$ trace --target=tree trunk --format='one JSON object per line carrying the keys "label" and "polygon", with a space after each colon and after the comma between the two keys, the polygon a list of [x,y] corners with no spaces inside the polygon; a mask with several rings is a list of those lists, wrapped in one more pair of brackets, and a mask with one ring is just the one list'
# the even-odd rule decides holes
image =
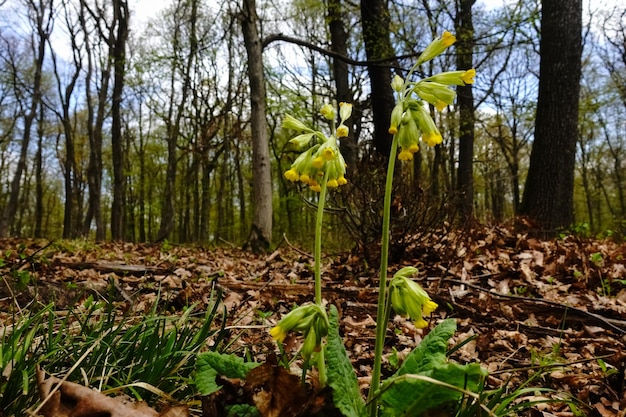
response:
{"label": "tree trunk", "polygon": [[[102,158],[102,148],[104,123],[108,107],[109,88],[111,68],[111,59],[107,56],[106,63],[101,70],[101,85],[97,88],[98,92],[97,110],[94,106],[90,88],[86,89],[87,123],[87,129],[89,140],[89,160],[87,170],[87,179],[89,188],[88,195],[88,206],[83,225],[82,232],[83,236],[88,236],[91,229],[92,221],[95,222],[96,230],[95,239],[100,242],[106,238],[106,228],[103,221],[101,204],[103,167]],[[87,61],[87,71],[85,77],[86,85],[91,86],[94,69],[94,60],[98,60],[94,53],[89,36],[90,30],[87,25],[87,3],[83,0],[80,4],[80,12],[79,16],[85,40],[84,45]],[[103,40],[110,43],[113,34],[109,33],[107,38]]]}
{"label": "tree trunk", "polygon": [[[395,103],[393,91],[390,87],[392,76],[390,67],[386,65],[371,64],[367,66],[371,85],[371,92],[370,97],[374,127],[374,145],[376,150],[384,156],[388,157],[391,145],[391,136],[388,132],[390,121],[390,116]],[[395,53],[390,40],[390,17],[388,7],[388,0],[361,0],[361,15],[363,36],[366,54],[368,61],[374,61],[393,58]]]}
{"label": "tree trunk", "polygon": [[[191,11],[188,17],[189,27],[189,50],[182,69],[182,74],[176,73],[179,64],[174,56],[172,63],[172,72],[170,80],[171,100],[166,122],[167,128],[167,164],[161,211],[161,221],[156,241],[161,241],[167,238],[174,229],[175,221],[175,209],[174,204],[176,193],[176,176],[178,158],[177,153],[177,144],[180,133],[180,127],[188,96],[191,83],[191,73],[194,61],[197,57],[198,44],[197,40],[196,27],[198,4],[198,0],[191,0]],[[177,25],[173,35],[173,49],[177,48],[181,40],[179,38],[183,32],[182,28]],[[174,101],[176,86],[181,74],[183,78],[179,104],[175,105]],[[176,49],[173,55],[178,56]]]}
{"label": "tree trunk", "polygon": [[[470,221],[473,216],[474,185],[473,174],[475,112],[472,85],[457,86],[457,104],[459,108],[459,156],[457,182],[458,210],[459,220],[463,223]],[[474,34],[472,15],[472,7],[476,0],[459,0],[456,21],[457,38],[456,49],[456,62],[458,70],[466,70],[473,67]]]}
{"label": "tree trunk", "polygon": [[45,118],[44,106],[40,102],[40,110],[37,133],[38,138],[37,149],[35,159],[35,178],[36,182],[35,189],[35,197],[36,201],[35,206],[35,215],[34,238],[43,238],[43,230],[42,230],[44,211],[44,187],[43,183],[44,179],[43,170],[43,149]]}
{"label": "tree trunk", "polygon": [[[341,0],[329,0],[327,7],[329,28],[331,44],[330,50],[343,56],[348,56],[347,43],[347,36],[344,24],[344,17],[342,11]],[[350,90],[348,64],[342,60],[333,57],[332,63],[334,80],[336,92],[336,99],[338,103],[345,102],[353,103],[354,99]],[[340,150],[346,162],[348,169],[351,170],[356,166],[357,156],[357,146],[355,132],[351,118],[347,123],[350,128],[349,136],[341,139],[340,146]]]}
{"label": "tree trunk", "polygon": [[117,26],[117,33],[112,48],[114,78],[111,113],[112,117],[112,129],[111,133],[113,176],[113,199],[111,211],[111,236],[113,240],[123,240],[125,186],[124,167],[124,153],[123,148],[121,110],[122,94],[124,85],[126,45],[128,34],[128,6],[126,0],[113,0],[114,15]]}
{"label": "tree trunk", "polygon": [[535,138],[531,154],[528,175],[522,201],[521,214],[526,215],[537,223],[539,235],[546,237],[553,236],[557,229],[570,226],[574,222],[573,209],[573,196],[579,96],[581,71],[582,37],[582,0],[551,0],[542,2],[540,54],[541,55],[539,89],[535,130]]}
{"label": "tree trunk", "polygon": [[[31,135],[31,128],[36,117],[42,96],[41,88],[42,84],[42,71],[45,55],[46,43],[52,29],[52,0],[40,0],[38,5],[32,4],[33,10],[29,14],[33,17],[35,26],[34,29],[37,32],[33,39],[37,44],[32,46],[36,53],[33,62],[33,67],[34,71],[32,88],[33,92],[29,109],[24,118],[22,141],[17,163],[15,167],[14,175],[10,185],[9,199],[1,214],[0,221],[0,237],[6,237],[9,233],[9,229],[15,218],[19,203],[21,181],[26,167],[26,163]],[[18,68],[14,68],[13,71],[18,71]]]}
{"label": "tree trunk", "polygon": [[244,38],[244,42],[248,57],[248,75],[250,87],[251,114],[253,190],[253,218],[251,230],[246,246],[256,252],[267,250],[270,246],[272,235],[272,195],[271,168],[269,150],[269,139],[267,123],[265,118],[266,104],[266,96],[262,57],[262,46],[257,29],[258,19],[255,0],[243,0],[242,17],[241,21]]}

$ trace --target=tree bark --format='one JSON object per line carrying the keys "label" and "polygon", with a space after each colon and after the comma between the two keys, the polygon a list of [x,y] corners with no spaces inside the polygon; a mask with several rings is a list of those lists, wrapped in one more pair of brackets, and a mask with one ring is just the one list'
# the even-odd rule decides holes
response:
{"label": "tree bark", "polygon": [[[343,56],[348,56],[347,47],[347,35],[344,24],[341,0],[329,0],[327,7],[328,21],[331,44],[330,49],[333,52]],[[352,103],[354,100],[350,90],[349,79],[349,70],[347,62],[333,57],[332,65],[336,94],[337,103],[346,102]],[[347,123],[350,128],[349,136],[341,139],[340,146],[340,150],[350,171],[356,166],[357,152],[357,146],[355,134],[352,122],[353,118],[350,118]]]}
{"label": "tree bark", "polygon": [[541,55],[539,89],[535,130],[535,138],[530,158],[530,164],[520,212],[535,221],[538,227],[538,234],[545,237],[552,236],[559,228],[568,227],[574,222],[573,207],[573,194],[576,142],[578,135],[578,110],[581,72],[582,38],[582,0],[551,0],[542,2],[540,54]]}
{"label": "tree bark", "polygon": [[[367,67],[370,80],[371,90],[370,98],[374,128],[374,145],[376,150],[384,156],[388,157],[391,145],[391,136],[388,132],[391,113],[395,104],[393,91],[390,87],[392,76],[390,66],[370,63]],[[388,0],[361,0],[361,15],[363,36],[366,54],[368,61],[373,61],[391,57],[395,55],[390,39],[390,17],[388,7]]]}
{"label": "tree bark", "polygon": [[[458,215],[461,223],[465,223],[471,220],[473,216],[474,184],[473,177],[474,142],[475,134],[475,112],[472,85],[457,86],[457,104],[459,108],[459,156],[457,180]],[[466,70],[473,67],[474,33],[472,14],[472,7],[476,0],[459,0],[456,21],[457,38],[456,49],[456,62],[458,70]]]}
{"label": "tree bark", "polygon": [[114,77],[111,112],[112,118],[112,129],[111,133],[113,176],[113,198],[111,212],[111,238],[118,241],[123,239],[125,187],[123,139],[122,134],[121,108],[126,62],[126,43],[128,36],[128,5],[126,0],[113,0],[113,6],[114,20],[117,24],[117,32],[114,43],[110,46],[112,50]]}
{"label": "tree bark", "polygon": [[266,107],[266,95],[262,56],[262,45],[259,35],[257,25],[259,20],[257,15],[255,0],[243,0],[242,15],[241,21],[244,38],[244,42],[248,57],[248,75],[250,86],[251,113],[253,190],[253,220],[250,234],[246,246],[255,252],[269,250],[272,236],[272,192],[268,129],[265,117]]}

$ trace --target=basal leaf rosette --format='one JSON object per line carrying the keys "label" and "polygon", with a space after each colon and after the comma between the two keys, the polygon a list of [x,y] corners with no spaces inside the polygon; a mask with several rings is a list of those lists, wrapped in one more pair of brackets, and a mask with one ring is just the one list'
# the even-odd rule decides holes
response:
{"label": "basal leaf rosette", "polygon": [[[456,97],[456,92],[449,87],[454,86],[461,86],[472,84],[476,73],[474,69],[463,71],[452,71],[444,72],[416,81],[408,81],[397,75],[392,80],[391,87],[396,93],[396,104],[392,112],[389,133],[396,135],[399,147],[398,160],[412,160],[415,153],[419,151],[419,140],[432,147],[442,143],[442,135],[436,126],[428,108],[429,103],[440,112],[453,103]],[[442,36],[434,41],[426,48],[409,74],[410,76],[417,66],[434,58],[442,53],[455,42],[456,38],[450,32],[445,32]]]}
{"label": "basal leaf rosette", "polygon": [[297,150],[302,151],[284,174],[285,178],[293,182],[301,182],[307,185],[313,190],[317,192],[321,191],[321,184],[325,180],[327,186],[333,188],[348,183],[345,177],[346,163],[340,152],[338,140],[342,137],[348,137],[349,129],[345,123],[351,115],[352,109],[352,104],[341,102],[339,108],[340,124],[335,129],[335,119],[336,115],[335,108],[330,104],[326,104],[320,111],[323,117],[330,121],[332,126],[330,136],[320,131],[313,130],[304,123],[287,113],[283,120],[283,127],[301,133],[290,140]]}

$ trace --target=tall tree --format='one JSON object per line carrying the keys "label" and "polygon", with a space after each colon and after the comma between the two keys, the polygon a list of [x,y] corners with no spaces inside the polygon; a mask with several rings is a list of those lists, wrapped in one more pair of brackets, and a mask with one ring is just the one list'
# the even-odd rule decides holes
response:
{"label": "tall tree", "polygon": [[243,0],[241,19],[245,47],[248,55],[248,74],[250,89],[252,148],[253,197],[253,220],[250,235],[246,246],[250,247],[254,251],[260,251],[268,249],[271,242],[272,232],[272,194],[271,167],[269,149],[269,137],[266,116],[266,97],[265,80],[263,69],[262,52],[263,48],[257,27],[259,20],[256,10],[255,0]]}
{"label": "tall tree", "polygon": [[[10,185],[9,198],[0,216],[0,237],[6,237],[9,233],[9,229],[15,218],[19,205],[22,177],[27,167],[27,159],[33,123],[37,115],[42,97],[42,88],[43,68],[47,41],[52,31],[54,19],[53,6],[53,0],[26,0],[25,4],[33,32],[31,46],[33,52],[31,90],[30,102],[25,110],[23,121],[23,136],[18,159]],[[14,67],[11,71],[19,72],[19,68]]]}
{"label": "tall tree", "polygon": [[[85,54],[87,63],[85,74],[85,100],[87,115],[87,132],[89,144],[89,154],[87,171],[88,193],[88,202],[82,229],[82,235],[87,236],[91,230],[92,220],[96,224],[95,238],[99,241],[104,240],[106,235],[106,228],[104,224],[101,204],[102,190],[103,164],[102,159],[103,133],[106,116],[109,111],[109,86],[111,78],[112,58],[109,53],[98,57],[99,45],[107,45],[114,36],[115,26],[109,25],[109,30],[100,26],[106,26],[104,11],[94,12],[90,7],[87,0],[80,0],[79,19],[83,33]],[[99,81],[93,81],[98,70],[97,62],[101,62]],[[92,27],[90,23],[95,25],[96,39],[91,38]],[[97,102],[94,102],[93,91],[97,91]]]}
{"label": "tall tree", "polygon": [[[179,0],[174,7],[173,22],[174,27],[171,41],[172,53],[171,59],[170,94],[165,122],[167,131],[167,159],[166,178],[164,186],[161,213],[161,223],[156,241],[160,241],[168,237],[175,227],[175,208],[176,184],[178,157],[178,140],[181,133],[181,126],[190,91],[194,63],[198,58],[198,46],[196,29],[198,10],[198,0],[185,1]],[[182,45],[184,32],[188,34],[188,49],[186,55],[183,55]],[[177,95],[177,85],[180,85],[180,91]],[[177,104],[176,96],[180,97]]]}
{"label": "tall tree", "polygon": [[370,81],[371,91],[370,95],[374,128],[374,144],[377,151],[385,156],[389,154],[391,143],[391,136],[388,132],[390,116],[395,103],[392,90],[390,84],[392,77],[390,66],[381,64],[381,60],[390,59],[396,55],[390,40],[390,20],[388,0],[361,0],[361,9],[362,31],[367,59],[371,62],[367,65]]}
{"label": "tall tree", "polygon": [[582,39],[582,0],[543,0],[542,4],[540,54],[540,70],[539,89],[535,127],[535,137],[531,154],[528,175],[524,191],[520,213],[527,216],[537,222],[541,235],[548,236],[553,234],[558,228],[570,226],[574,220],[573,209],[573,196],[576,143],[578,135],[578,111],[581,71]]}
{"label": "tall tree", "polygon": [[122,123],[121,108],[126,62],[126,44],[128,36],[128,5],[126,0],[113,0],[113,19],[117,26],[117,30],[114,40],[109,46],[113,60],[114,78],[112,97],[111,113],[112,117],[111,136],[113,172],[113,199],[111,213],[111,234],[113,240],[123,240],[124,210],[125,188],[123,140],[122,135]]}
{"label": "tall tree", "polygon": [[[459,213],[462,222],[471,219],[473,212],[474,184],[473,177],[474,141],[475,131],[475,112],[472,85],[466,85],[457,87],[458,98],[457,103],[459,110],[459,157],[457,181],[457,188],[459,207]],[[456,62],[458,70],[465,70],[473,67],[474,31],[472,16],[472,7],[476,0],[458,0],[455,26],[457,32],[456,55]]]}

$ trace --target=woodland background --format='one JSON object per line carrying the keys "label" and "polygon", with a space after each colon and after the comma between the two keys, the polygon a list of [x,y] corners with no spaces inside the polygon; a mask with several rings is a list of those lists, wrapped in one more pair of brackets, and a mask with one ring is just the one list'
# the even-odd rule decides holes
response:
{"label": "woodland background", "polygon": [[[573,198],[569,201],[526,179],[537,126],[558,126],[536,118],[541,76],[541,25],[541,4],[537,1],[509,1],[506,5],[488,9],[472,0],[323,0],[258,0],[228,1],[173,0],[153,18],[142,21],[127,0],[0,0],[0,237],[83,238],[106,240],[249,244],[262,249],[286,236],[294,242],[305,243],[312,237],[314,193],[297,188],[282,177],[296,154],[288,145],[289,133],[281,128],[282,115],[289,113],[316,126],[323,124],[317,110],[331,100],[354,102],[351,135],[342,145],[350,183],[331,195],[325,248],[365,247],[378,239],[385,159],[391,137],[387,134],[391,75],[405,75],[422,49],[445,30],[455,33],[459,41],[450,51],[420,70],[420,77],[444,70],[477,68],[476,84],[459,88],[459,102],[436,117],[445,141],[431,150],[424,146],[412,164],[404,164],[396,173],[407,178],[396,191],[394,227],[406,234],[447,222],[504,223],[527,214],[529,225],[550,233],[567,228],[585,234],[622,235],[626,218],[625,173],[626,133],[626,10],[603,2],[586,3],[580,14],[578,1],[555,1],[554,21],[580,20],[571,26],[580,43],[580,85],[564,82],[556,89],[577,99],[576,113],[564,108],[565,117],[574,120],[574,132],[550,136],[553,144],[565,143],[562,155],[537,148],[532,151],[546,155],[554,162],[537,167],[539,178],[568,183],[548,170],[572,174]],[[547,218],[536,216],[529,191],[533,190],[563,209]],[[577,71],[575,64],[547,77],[558,83]],[[543,35],[569,46],[566,32]],[[572,149],[572,168],[560,166],[567,149]]]}

